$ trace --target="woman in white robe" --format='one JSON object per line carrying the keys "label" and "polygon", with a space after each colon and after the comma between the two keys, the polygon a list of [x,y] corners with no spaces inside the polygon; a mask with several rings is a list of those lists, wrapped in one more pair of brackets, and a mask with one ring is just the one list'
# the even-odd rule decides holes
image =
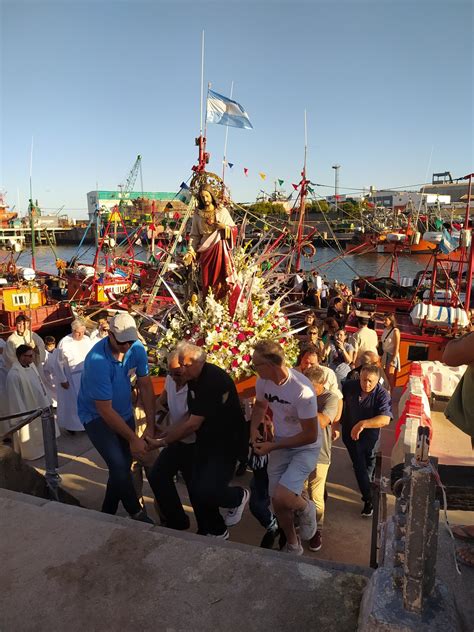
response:
{"label": "woman in white robe", "polygon": [[[7,376],[6,385],[8,414],[15,414],[41,408],[49,407],[51,403],[42,380],[34,363],[34,351],[29,347],[21,345],[23,352],[10,369]],[[44,456],[44,448],[41,416],[26,425],[13,434],[14,448],[24,460],[34,460]],[[16,418],[9,421],[9,428],[14,427],[22,418]]]}
{"label": "woman in white robe", "polygon": [[70,432],[85,431],[77,412],[77,402],[85,358],[94,344],[86,334],[86,327],[82,320],[76,319],[71,325],[72,333],[61,340],[57,349],[57,357],[54,366],[56,382],[57,404],[57,420],[60,427]]}

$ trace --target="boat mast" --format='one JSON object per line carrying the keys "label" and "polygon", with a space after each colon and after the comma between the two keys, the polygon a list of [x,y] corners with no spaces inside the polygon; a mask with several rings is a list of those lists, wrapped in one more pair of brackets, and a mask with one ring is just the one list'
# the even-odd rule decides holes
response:
{"label": "boat mast", "polygon": [[305,206],[307,191],[306,169],[307,155],[307,130],[306,109],[304,112],[305,137],[304,154],[304,162],[303,169],[301,173],[302,178],[300,184],[300,196],[299,215],[296,239],[296,272],[300,269],[301,252],[302,248],[303,232],[303,220],[305,212]]}
{"label": "boat mast", "polygon": [[[469,179],[465,221],[465,228],[470,239],[469,248],[470,246],[466,282],[465,310],[469,317],[470,311],[470,303],[472,279],[474,264],[474,250],[472,240],[472,230],[469,225],[470,219],[470,206],[472,186],[472,180],[474,173],[471,173],[462,179]],[[462,270],[460,270],[459,273],[462,279]]]}
{"label": "boat mast", "polygon": [[35,253],[35,237],[34,214],[34,210],[32,190],[32,172],[33,150],[33,136],[32,138],[31,144],[30,163],[30,173],[29,182],[30,188],[29,211],[30,226],[31,236],[31,266],[33,270],[36,270]]}

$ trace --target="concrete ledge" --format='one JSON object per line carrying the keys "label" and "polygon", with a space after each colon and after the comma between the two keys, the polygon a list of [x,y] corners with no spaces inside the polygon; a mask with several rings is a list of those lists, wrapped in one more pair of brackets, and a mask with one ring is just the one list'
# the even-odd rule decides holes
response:
{"label": "concrete ledge", "polygon": [[394,588],[390,569],[380,568],[375,571],[365,591],[361,606],[358,631],[364,632],[459,632],[461,626],[456,607],[452,596],[443,584],[437,580],[433,593],[426,602],[422,616],[406,611],[403,607],[401,591]]}
{"label": "concrete ledge", "polygon": [[7,489],[0,488],[0,499],[5,500],[11,500],[17,502],[21,502],[38,506],[42,506],[46,504],[52,502],[47,499],[31,495],[26,493],[14,491]]}
{"label": "concrete ledge", "polygon": [[367,580],[366,573],[342,565],[324,564],[284,554],[227,542],[219,543],[199,536],[157,528],[144,530],[132,521],[53,503],[40,505],[25,502],[21,494],[17,499],[0,497],[0,529],[4,537],[0,538],[0,593],[6,606],[0,610],[0,629],[33,632],[121,630],[225,631],[276,631],[290,629],[318,630],[322,627],[337,632],[356,631],[360,599]]}
{"label": "concrete ledge", "polygon": [[97,511],[80,507],[52,501],[43,506],[44,510],[54,515],[55,514],[63,516],[70,515],[72,519],[85,520],[92,520],[115,525],[121,528],[129,528],[147,530],[154,529],[153,525],[136,521],[132,521],[128,518],[107,514]]}

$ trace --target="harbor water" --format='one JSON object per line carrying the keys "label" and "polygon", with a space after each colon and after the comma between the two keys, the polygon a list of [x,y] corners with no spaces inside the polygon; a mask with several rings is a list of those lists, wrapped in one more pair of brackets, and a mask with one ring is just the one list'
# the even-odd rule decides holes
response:
{"label": "harbor water", "polygon": [[[330,281],[337,280],[349,285],[353,279],[359,276],[389,276],[391,260],[391,255],[374,253],[346,255],[343,258],[338,250],[330,248],[318,248],[314,257],[302,259],[302,266],[304,270],[316,269]],[[425,268],[430,259],[430,255],[399,255],[394,275],[395,281],[400,277],[414,277],[417,272]],[[50,247],[43,246],[36,249],[36,266],[38,270],[56,274],[55,258]],[[58,246],[54,249],[58,258],[68,261],[77,254],[77,246]],[[78,260],[84,263],[92,263],[95,250],[94,246],[85,246]],[[31,254],[28,250],[20,254],[17,261],[18,265],[31,266]],[[137,246],[135,252],[137,259],[146,261],[149,254],[147,250]]]}

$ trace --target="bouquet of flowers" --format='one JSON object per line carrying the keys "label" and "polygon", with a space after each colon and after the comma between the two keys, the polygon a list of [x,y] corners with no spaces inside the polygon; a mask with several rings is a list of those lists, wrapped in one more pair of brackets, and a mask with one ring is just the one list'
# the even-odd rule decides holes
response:
{"label": "bouquet of flowers", "polygon": [[231,293],[218,301],[210,290],[204,299],[194,295],[186,306],[177,311],[171,319],[167,330],[159,340],[157,346],[159,351],[156,360],[158,366],[165,370],[167,353],[181,341],[185,340],[202,347],[207,353],[208,361],[224,369],[235,381],[252,375],[251,360],[254,346],[260,340],[271,339],[281,343],[289,363],[293,364],[296,360],[298,352],[298,343],[292,334],[290,322],[281,310],[279,298],[273,303],[266,288],[266,276],[262,273],[259,264],[241,249],[234,250],[234,264],[238,282]]}

